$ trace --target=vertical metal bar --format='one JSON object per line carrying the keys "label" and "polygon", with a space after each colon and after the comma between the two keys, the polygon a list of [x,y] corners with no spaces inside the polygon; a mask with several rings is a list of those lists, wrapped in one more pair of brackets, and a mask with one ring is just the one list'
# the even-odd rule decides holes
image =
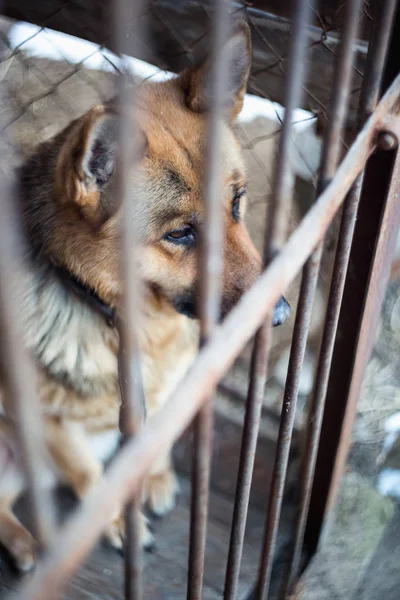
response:
{"label": "vertical metal bar", "polygon": [[[259,577],[256,596],[260,600],[266,597],[269,590],[283,495],[298,394],[301,370],[303,363],[322,254],[322,244],[321,242],[304,267],[288,369],[288,373],[283,400],[281,418],[266,523]],[[361,0],[354,0],[347,3],[342,38],[335,71],[333,86],[334,91],[330,110],[331,116],[323,146],[317,191],[317,197],[323,192],[333,176],[338,162],[341,148],[340,136],[344,123],[350,89],[352,61],[352,47],[356,37],[361,5]],[[294,551],[293,560],[297,561],[297,555]],[[296,529],[295,545],[299,533]]]}
{"label": "vertical metal bar", "polygon": [[[309,553],[315,552],[321,533],[326,512],[332,507],[347,455],[350,434],[355,415],[361,377],[369,354],[362,354],[366,344],[362,338],[361,317],[371,337],[373,326],[367,324],[366,316],[372,319],[368,306],[374,297],[375,311],[379,311],[380,301],[376,299],[377,291],[384,288],[385,277],[381,272],[379,285],[374,288],[368,278],[368,271],[358,281],[358,297],[354,305],[354,293],[351,302],[356,312],[345,309],[341,312],[342,302],[345,306],[350,297],[345,292],[345,284],[348,290],[352,282],[352,272],[357,272],[361,277],[361,270],[348,272],[349,259],[354,261],[350,255],[361,193],[366,196],[370,188],[361,175],[345,201],[325,325],[317,377],[318,385],[315,392],[320,396],[326,396],[326,407],[321,429],[321,439],[316,462],[315,483],[311,498],[305,540]],[[358,123],[360,128],[377,105],[397,0],[388,0],[377,8],[369,49],[366,70],[359,106]],[[369,202],[377,208],[370,209],[375,215],[368,214],[368,222],[377,224],[369,234],[373,237],[380,235],[374,228],[380,225],[379,213],[383,210],[380,203],[372,195]],[[353,341],[354,351],[358,356],[358,366],[351,360],[352,350],[348,343],[343,345],[343,336],[334,334],[345,330]],[[387,167],[376,170],[374,180],[379,170],[382,189],[376,197],[381,197],[391,170]],[[394,59],[398,50],[397,46],[393,51],[391,60],[396,63],[391,70],[394,77],[400,63]],[[372,239],[369,245],[367,236],[363,241],[366,249],[374,247]],[[367,253],[362,253],[367,269],[370,264]],[[338,368],[341,374],[340,382],[335,383],[333,377],[337,377]],[[387,202],[393,201],[393,196],[396,192],[392,188]],[[386,155],[382,160],[390,165],[392,158]],[[368,292],[359,284],[362,280],[367,282]],[[366,172],[368,183],[371,165]],[[346,405],[350,407],[345,419]],[[364,297],[367,301],[363,311]],[[348,366],[342,364],[345,359]]]}
{"label": "vertical metal bar", "polygon": [[[120,425],[123,444],[135,436],[141,427],[145,412],[145,400],[141,372],[138,342],[141,314],[142,287],[139,273],[137,251],[138,240],[137,221],[134,217],[134,199],[132,195],[132,169],[139,159],[142,143],[136,112],[136,93],[124,54],[136,55],[138,17],[142,14],[145,3],[141,0],[131,5],[124,0],[119,0],[116,4],[116,42],[120,57],[119,96],[120,121],[119,134],[119,160],[117,172],[119,180],[119,192],[121,196],[123,215],[122,279],[124,283],[124,294],[122,310],[122,319],[119,323],[120,344],[118,365],[121,394]],[[138,600],[142,597],[141,564],[142,559],[140,526],[141,490],[128,502],[125,508],[125,600]],[[129,38],[127,34],[127,24],[130,24]]]}
{"label": "vertical metal bar", "polygon": [[[49,489],[44,489],[40,482],[46,461],[45,439],[42,420],[42,410],[38,393],[37,373],[32,358],[26,349],[23,329],[21,304],[25,293],[25,283],[23,279],[26,274],[24,261],[26,249],[24,245],[20,216],[17,211],[19,189],[10,173],[10,148],[3,132],[0,136],[0,157],[8,164],[0,164],[1,181],[0,210],[0,365],[4,409],[15,422],[28,489],[35,537],[42,549],[47,547],[55,527],[54,513]],[[3,84],[0,93],[0,103],[5,106],[8,101],[7,92]]]}
{"label": "vertical metal bar", "polygon": [[[212,87],[212,97],[208,121],[206,160],[206,178],[204,192],[204,224],[199,265],[200,269],[200,325],[201,345],[205,342],[218,321],[220,309],[221,285],[223,266],[222,250],[223,246],[223,219],[220,168],[221,143],[222,137],[221,130],[224,93],[228,82],[228,76],[223,49],[228,36],[230,15],[228,0],[218,0],[213,23],[213,55],[211,75]],[[213,410],[212,397],[210,397],[195,419],[194,428],[194,441],[191,510],[189,561],[187,596],[188,600],[200,600],[202,595],[206,534],[208,510],[210,469],[212,449]]]}
{"label": "vertical metal bar", "polygon": [[54,530],[54,514],[49,491],[44,488],[41,483],[42,474],[46,466],[46,456],[45,439],[42,418],[42,409],[37,391],[38,387],[37,374],[30,355],[26,349],[23,328],[21,321],[21,304],[24,294],[23,271],[24,258],[23,241],[20,229],[20,224],[15,208],[15,197],[18,192],[15,185],[8,185],[7,179],[2,178],[2,189],[0,203],[1,216],[0,223],[0,297],[1,363],[4,388],[3,393],[4,408],[15,423],[30,500],[30,509],[33,519],[34,534],[42,550],[47,547]]}
{"label": "vertical metal bar", "polygon": [[[356,207],[352,198],[359,188],[361,179],[356,181],[346,201],[342,222],[338,251],[339,258],[336,262],[326,323],[308,419],[306,447],[302,463],[300,489],[300,500],[296,524],[293,546],[289,562],[288,572],[284,586],[284,594],[290,594],[299,570],[307,516],[309,505],[322,419],[325,401],[324,382],[329,372],[330,361],[329,350],[336,333],[335,315],[333,313],[340,304],[342,290],[340,281],[353,230],[356,213]],[[332,110],[323,152],[318,190],[318,195],[322,192],[333,176],[339,157],[340,149],[340,132],[343,127],[347,106],[347,101],[351,79],[351,67],[352,47],[357,34],[361,3],[357,0],[346,5],[347,13],[344,18],[343,36],[333,88]],[[305,267],[304,277],[317,278],[322,254],[322,243],[312,257],[318,264],[315,272],[315,265]],[[312,268],[313,274],[309,274]]]}
{"label": "vertical metal bar", "polygon": [[[294,175],[290,165],[291,137],[294,110],[300,105],[305,72],[307,29],[310,19],[312,4],[307,0],[300,0],[296,6],[288,71],[288,80],[286,92],[285,111],[277,161],[273,200],[266,229],[264,252],[264,266],[266,267],[279,251],[286,238],[286,217],[293,194],[294,182]],[[240,567],[248,506],[262,403],[266,379],[271,325],[271,317],[269,317],[257,333],[255,339],[251,362],[249,386],[238,477],[226,574],[224,600],[234,600],[237,595]]]}
{"label": "vertical metal bar", "polygon": [[359,117],[359,124],[361,128],[378,103],[380,92],[386,57],[391,36],[396,8],[398,3],[397,0],[383,0],[385,1],[374,4],[372,8],[374,21],[368,51],[367,61],[364,76],[363,84],[360,96]]}

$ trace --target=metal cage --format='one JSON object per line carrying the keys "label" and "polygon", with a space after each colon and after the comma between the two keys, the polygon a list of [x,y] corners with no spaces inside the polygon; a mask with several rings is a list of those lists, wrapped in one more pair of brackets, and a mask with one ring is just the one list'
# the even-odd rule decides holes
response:
{"label": "metal cage", "polygon": [[[296,588],[304,550],[309,557],[316,550],[327,515],[334,505],[338,484],[344,469],[357,402],[390,269],[400,220],[399,200],[400,158],[398,150],[400,85],[398,39],[400,23],[395,0],[378,1],[354,126],[349,132],[348,115],[353,58],[363,0],[346,0],[325,131],[317,188],[317,199],[288,240],[284,215],[292,199],[294,182],[289,155],[294,110],[302,104],[308,36],[313,15],[311,0],[293,2],[291,38],[283,103],[285,110],[275,172],[273,203],[266,236],[263,274],[221,324],[217,324],[220,292],[222,224],[218,193],[219,118],[223,93],[224,67],[221,47],[229,32],[229,13],[235,10],[227,0],[218,0],[212,8],[213,51],[214,55],[213,102],[209,117],[207,180],[205,187],[206,229],[201,250],[201,345],[196,361],[159,414],[142,423],[144,399],[137,368],[140,362],[135,341],[138,315],[139,273],[133,273],[126,243],[123,266],[128,279],[121,329],[120,367],[122,396],[121,429],[125,442],[96,492],[89,495],[60,530],[52,523],[49,496],[40,486],[39,477],[43,441],[38,400],[32,392],[36,375],[29,356],[23,353],[21,325],[11,291],[18,281],[10,266],[21,253],[20,236],[12,202],[13,181],[2,182],[0,232],[0,300],[3,335],[1,342],[21,442],[37,536],[45,550],[32,578],[21,585],[19,597],[28,600],[55,600],[65,582],[85,558],[106,526],[108,516],[121,502],[126,505],[125,599],[141,599],[141,559],[136,522],[142,480],[160,451],[174,442],[192,421],[194,434],[192,497],[187,594],[189,600],[202,599],[213,420],[212,393],[246,343],[254,337],[251,368],[224,593],[225,600],[237,599],[240,566],[262,401],[267,372],[272,310],[281,293],[301,270],[302,280],[291,350],[257,581],[252,598],[268,598],[301,373],[321,257],[323,240],[335,215],[341,210],[340,229],[321,347],[307,423],[297,516],[283,598],[289,598]],[[137,17],[146,11],[146,2],[118,1],[107,6],[116,23],[112,46],[120,54],[140,55]],[[4,14],[47,25],[29,5],[5,2]],[[128,139],[122,126],[119,139],[124,156],[135,150],[136,141]],[[127,102],[127,86],[121,57],[119,83],[121,107]],[[123,202],[128,206],[128,183],[122,170],[120,185]],[[63,10],[55,2],[53,12],[47,3],[48,14],[53,17]],[[126,219],[125,240],[136,236]],[[351,141],[342,159],[342,136]]]}

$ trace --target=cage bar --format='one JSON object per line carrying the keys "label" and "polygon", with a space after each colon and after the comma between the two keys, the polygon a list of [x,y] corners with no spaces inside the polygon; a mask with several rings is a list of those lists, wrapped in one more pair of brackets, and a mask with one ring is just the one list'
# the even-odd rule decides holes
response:
{"label": "cage bar", "polygon": [[[369,199],[363,203],[370,205],[373,212],[365,217],[369,223],[378,223],[379,228],[383,227],[384,220],[380,221],[381,203],[374,200],[380,196],[374,193],[368,196],[371,179],[384,190],[389,178],[396,179],[390,169],[394,158],[386,153],[380,160],[384,164],[367,166],[367,170],[361,174],[345,200],[332,281],[320,358],[320,384],[319,393],[326,396],[326,406],[317,461],[305,539],[309,554],[315,552],[323,527],[323,518],[333,505],[349,444],[349,438],[355,415],[355,407],[362,375],[358,373],[357,396],[353,393],[352,400],[348,399],[349,389],[344,389],[348,383],[347,368],[353,363],[350,358],[351,344],[340,349],[341,342],[337,338],[338,328],[350,332],[349,326],[354,327],[363,311],[365,291],[359,289],[357,299],[354,292],[350,292],[354,314],[346,308],[341,312],[342,303],[346,288],[352,280],[348,272],[349,260],[353,252],[351,244],[357,244],[356,225],[361,194]],[[397,0],[388,0],[375,6],[374,22],[358,113],[358,127],[362,126],[376,107],[385,73],[391,78],[398,72],[397,49],[388,54],[390,39],[395,43],[392,31],[394,21],[398,27],[398,20],[394,20],[397,4]],[[353,408],[347,413],[346,436],[340,445],[340,422],[347,403]],[[374,290],[369,280],[367,255],[363,252],[365,278],[361,277],[360,281],[367,281],[368,288]],[[376,289],[382,290],[386,271],[382,268]],[[395,187],[387,196],[391,203],[392,219],[396,218],[391,195],[396,193]],[[376,242],[367,242],[368,237],[362,237],[366,248],[373,248]],[[332,379],[340,368],[341,381],[334,384]],[[363,366],[359,369],[365,369],[368,353],[362,357]],[[376,315],[382,300],[382,296],[375,306]],[[388,57],[393,64],[384,69]],[[345,368],[342,363],[343,357],[347,357]],[[341,467],[332,465],[337,460]],[[345,326],[339,319],[348,321]],[[361,274],[361,264],[356,272]],[[368,235],[376,236],[375,230]],[[370,303],[375,293],[371,293]],[[367,316],[372,319],[371,311]],[[391,252],[386,250],[388,258]],[[346,296],[345,303],[350,302]],[[370,332],[374,327],[368,326]],[[368,178],[364,185],[366,174]]]}
{"label": "cage bar", "polygon": [[[43,472],[50,467],[46,450],[41,407],[37,391],[38,383],[36,372],[30,353],[26,349],[24,332],[20,319],[24,285],[26,249],[24,246],[20,223],[13,198],[18,197],[18,189],[13,180],[4,173],[3,183],[0,195],[0,289],[1,369],[6,385],[2,399],[5,411],[15,423],[30,503],[34,532],[42,550],[46,549],[54,534],[55,525],[53,508],[49,490],[44,489],[40,482]],[[0,139],[0,148],[4,141]]]}
{"label": "cage bar", "polygon": [[[46,549],[55,531],[55,520],[50,491],[43,488],[40,483],[41,476],[49,466],[49,459],[46,450],[41,404],[38,395],[38,376],[30,353],[27,349],[23,326],[20,317],[24,294],[25,278],[28,277],[27,263],[30,258],[23,236],[21,218],[18,212],[19,188],[15,177],[9,173],[9,166],[2,163],[0,169],[2,180],[0,195],[0,329],[0,375],[5,388],[0,391],[0,401],[3,405],[3,413],[11,417],[19,441],[23,470],[26,481],[34,533],[41,549]],[[0,120],[0,151],[3,160],[10,157],[10,150],[4,129],[3,116]],[[8,90],[3,82],[0,92],[0,104],[6,106]],[[0,39],[0,51],[3,44]]]}
{"label": "cage bar", "polygon": [[[257,586],[257,599],[267,598],[269,589],[286,476],[301,374],[306,346],[322,253],[322,242],[307,262],[303,272],[287,376],[282,406],[281,419],[266,523],[259,579]],[[353,46],[357,33],[357,24],[360,12],[360,2],[357,0],[346,4],[343,34],[333,85],[334,95],[332,100],[331,117],[323,147],[317,193],[321,193],[329,180],[333,177],[340,151],[340,134],[343,127],[351,78],[351,62]]]}
{"label": "cage bar", "polygon": [[[121,400],[120,416],[121,444],[125,444],[137,435],[143,424],[146,411],[138,341],[141,317],[142,285],[139,271],[137,219],[133,218],[135,198],[132,193],[132,167],[139,161],[143,145],[143,140],[139,130],[136,108],[137,99],[133,77],[129,74],[129,67],[125,57],[126,54],[136,55],[138,17],[146,7],[146,2],[141,0],[130,6],[126,0],[117,0],[116,5],[116,42],[120,58],[118,81],[119,89],[119,162],[117,171],[120,197],[123,214],[123,238],[122,271],[124,286],[124,294],[121,318],[117,323],[120,340],[118,363]],[[125,600],[139,600],[142,596],[142,573],[141,528],[140,523],[141,515],[142,495],[140,486],[134,497],[130,498],[125,508],[125,529],[124,552],[125,574]],[[127,25],[130,21],[134,25],[127,43]]]}
{"label": "cage bar", "polygon": [[[333,177],[339,158],[341,150],[341,134],[344,129],[350,90],[353,49],[357,36],[361,6],[361,2],[355,0],[346,4],[346,13],[344,19],[343,37],[339,52],[337,66],[333,83],[333,92],[331,112],[323,147],[317,192],[319,195]],[[322,352],[317,371],[308,415],[306,448],[302,460],[301,471],[300,494],[293,544],[290,555],[288,573],[285,579],[283,596],[289,595],[299,571],[307,515],[309,504],[322,417],[325,397],[320,393],[321,376],[321,366],[329,372],[330,357]],[[312,293],[314,297],[323,249],[322,242],[304,268],[303,278],[314,287]],[[353,231],[349,230],[347,235],[351,236]],[[311,311],[308,318],[310,322]]]}
{"label": "cage bar", "polygon": [[[300,105],[305,73],[307,30],[311,16],[312,4],[309,0],[300,0],[296,5],[293,28],[290,55],[284,117],[276,168],[276,178],[274,185],[271,205],[266,226],[264,254],[264,267],[265,269],[284,243],[287,233],[286,217],[293,194],[294,178],[290,162],[292,126],[294,110]],[[226,572],[224,596],[225,600],[234,600],[237,594],[241,560],[255,454],[267,372],[270,333],[272,324],[271,315],[268,315],[265,322],[256,335],[252,355],[250,371],[250,380],[246,405],[246,410],[236,492],[229,551]]]}
{"label": "cage bar", "polygon": [[[228,82],[227,56],[224,48],[230,28],[229,2],[225,0],[218,0],[213,19],[213,54],[211,73],[212,95],[208,118],[207,137],[205,161],[206,165],[204,191],[204,224],[200,249],[199,265],[200,271],[200,345],[206,343],[219,319],[222,284],[223,258],[222,254],[224,243],[222,200],[222,183],[219,169],[223,137],[222,133],[223,101]],[[187,596],[188,600],[202,600],[202,590],[209,496],[210,471],[212,450],[213,408],[212,396],[209,396],[196,417],[194,424],[194,436],[189,559]]]}

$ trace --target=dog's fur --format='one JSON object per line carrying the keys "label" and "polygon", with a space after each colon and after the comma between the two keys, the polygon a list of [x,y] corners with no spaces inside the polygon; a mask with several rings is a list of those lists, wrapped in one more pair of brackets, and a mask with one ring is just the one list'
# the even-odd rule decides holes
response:
{"label": "dog's fur", "polygon": [[[123,285],[120,274],[121,210],[118,200],[118,119],[114,104],[95,107],[50,141],[42,144],[20,170],[21,211],[29,246],[21,307],[27,345],[38,363],[40,396],[44,409],[46,444],[55,467],[53,477],[68,483],[80,498],[101,480],[103,470],[102,463],[118,445],[119,394],[117,370],[118,334],[88,303],[76,296],[59,274],[61,266],[110,306],[120,308]],[[199,335],[196,318],[197,258],[196,248],[203,221],[203,182],[210,64],[206,63],[164,83],[145,83],[139,86],[137,107],[143,145],[139,164],[132,165],[131,187],[134,200],[131,216],[139,233],[138,265],[145,285],[139,341],[148,416],[160,409],[196,355]],[[240,24],[226,45],[231,64],[221,143],[223,151],[220,166],[225,233],[222,308],[225,315],[256,279],[260,270],[260,258],[249,237],[244,223],[246,175],[233,124],[242,107],[250,65],[251,47],[248,28]],[[0,422],[0,458],[4,459],[0,482],[0,540],[21,569],[29,569],[34,563],[34,542],[29,532],[16,520],[11,507],[25,487],[15,438],[11,403],[7,393],[7,372],[1,372],[3,417]],[[161,456],[144,484],[144,499],[154,513],[163,514],[172,507],[178,487],[169,456]],[[115,547],[122,547],[123,521],[117,514],[105,534]],[[143,519],[143,545],[151,544],[151,536]],[[287,316],[286,305],[277,319],[282,322]]]}

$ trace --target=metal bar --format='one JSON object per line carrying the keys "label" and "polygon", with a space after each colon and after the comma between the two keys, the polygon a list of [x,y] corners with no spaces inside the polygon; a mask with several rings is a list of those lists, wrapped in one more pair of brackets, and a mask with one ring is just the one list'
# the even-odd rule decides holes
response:
{"label": "metal bar", "polygon": [[[42,410],[38,394],[37,371],[34,366],[32,358],[26,348],[24,330],[21,321],[21,306],[25,286],[24,277],[28,277],[25,262],[26,253],[19,214],[16,209],[19,190],[16,183],[10,173],[9,163],[0,165],[2,182],[0,198],[0,321],[0,373],[2,389],[0,393],[5,411],[15,423],[30,500],[29,506],[32,514],[34,534],[42,550],[47,547],[54,533],[55,519],[49,490],[43,489],[40,483],[41,474],[46,466],[46,452],[44,430],[42,420]],[[10,160],[10,148],[3,133],[0,137],[0,154]],[[3,86],[0,93],[0,103],[5,107],[7,100],[6,96],[7,91]]]}
{"label": "metal bar", "polygon": [[[280,137],[271,209],[268,215],[264,251],[264,267],[268,266],[273,257],[278,253],[287,236],[287,215],[293,195],[294,183],[294,173],[290,166],[292,125],[294,111],[301,103],[302,90],[305,74],[307,35],[307,27],[310,22],[312,3],[307,0],[296,2],[288,71],[288,83],[286,91],[285,110],[282,132]],[[255,337],[250,370],[250,382],[248,391],[236,493],[226,573],[224,596],[225,600],[234,600],[237,596],[241,560],[257,440],[267,372],[271,326],[271,316],[269,315]]]}
{"label": "metal bar", "polygon": [[380,2],[373,5],[372,9],[374,13],[373,27],[369,46],[366,66],[363,83],[360,95],[359,110],[359,121],[362,126],[375,108],[378,102],[385,62],[393,25],[396,8],[397,4],[397,0],[384,0],[384,2]]}
{"label": "metal bar", "polygon": [[282,405],[281,417],[275,455],[274,467],[269,496],[260,566],[255,598],[267,598],[270,586],[274,558],[285,483],[294,424],[300,379],[306,346],[309,326],[316,285],[316,279],[319,267],[319,257],[314,254],[307,262],[308,276],[302,278],[297,309],[287,376]]}
{"label": "metal bar", "polygon": [[[384,211],[392,211],[395,220],[394,207],[390,207],[395,191],[392,187],[385,208],[383,191],[388,185],[393,157],[386,153],[373,159],[367,167],[364,186],[361,179],[345,201],[338,247],[331,289],[321,355],[320,380],[319,393],[326,395],[326,407],[321,428],[321,438],[315,470],[315,482],[311,497],[305,540],[309,553],[315,553],[327,512],[332,508],[347,456],[363,371],[366,365],[374,329],[373,324],[377,317],[386,283],[386,267],[377,276],[375,260],[380,260],[380,254],[390,257],[391,251],[388,242],[384,251],[380,231],[382,214],[382,226],[388,227]],[[378,7],[370,45],[364,86],[360,97],[359,120],[360,126],[377,105],[386,56],[390,63],[386,71],[386,77],[394,77],[400,67],[395,33],[392,39],[392,52],[388,53],[388,48],[396,5],[396,0],[388,0]],[[397,36],[400,32],[400,19],[396,18]],[[361,223],[356,223],[357,211],[362,193],[358,219]],[[376,316],[372,317],[371,306],[375,306]],[[324,367],[323,360],[329,361],[329,368]],[[363,249],[361,262],[361,231]],[[353,246],[350,255],[350,246],[354,236]],[[337,329],[338,333],[335,340],[333,334]],[[357,272],[357,284],[353,279]],[[346,337],[340,332],[346,331]]]}
{"label": "metal bar", "polygon": [[[141,371],[138,341],[141,316],[142,288],[138,266],[137,249],[138,240],[137,219],[133,218],[134,206],[134,199],[132,195],[132,161],[135,165],[140,158],[143,142],[139,129],[136,114],[136,91],[124,56],[128,54],[136,56],[137,48],[138,18],[142,13],[146,3],[142,0],[130,4],[125,0],[117,0],[116,5],[116,43],[120,57],[119,94],[119,111],[120,115],[119,138],[119,163],[117,172],[123,215],[122,277],[124,284],[124,293],[122,311],[122,321],[119,325],[120,346],[119,350],[118,365],[121,396],[120,427],[122,436],[121,443],[125,444],[137,435],[145,416],[145,399]],[[139,488],[134,497],[129,499],[125,507],[125,534],[124,549],[125,579],[124,584],[126,600],[138,600],[142,597],[141,564],[142,559],[140,526],[142,495]],[[131,24],[131,37],[127,36],[127,23]]]}
{"label": "metal bar", "polygon": [[[271,494],[271,509],[268,519],[265,547],[269,558],[264,560],[271,571],[278,524],[290,447],[284,449],[279,445],[279,441],[289,445],[293,426],[294,414],[297,402],[299,377],[295,369],[302,368],[306,346],[306,342],[311,319],[313,300],[315,295],[323,250],[322,240],[303,269],[302,288],[312,296],[308,298],[307,309],[299,318],[301,330],[293,337],[291,356],[294,365],[289,363],[287,386],[285,391],[282,412],[282,425],[279,436],[275,468],[277,475],[276,487]],[[354,46],[357,36],[362,0],[352,0],[346,3],[342,35],[332,86],[333,92],[327,129],[323,144],[317,191],[317,197],[321,194],[335,174],[341,151],[341,135],[344,128],[350,92]],[[300,486],[299,506],[296,518],[295,532],[288,565],[287,575],[284,582],[282,598],[290,593],[299,570],[305,523],[315,464],[315,457],[313,453],[319,440],[318,419],[323,410],[323,399],[313,393],[308,416],[306,451],[303,456]],[[285,425],[290,420],[291,424]]]}
{"label": "metal bar", "polygon": [[[219,319],[223,262],[222,251],[224,240],[223,230],[222,193],[222,184],[219,165],[222,147],[222,122],[223,100],[228,81],[228,70],[226,64],[226,54],[223,50],[228,37],[229,25],[229,3],[225,0],[218,0],[213,22],[213,56],[211,73],[212,95],[208,124],[206,151],[205,157],[206,165],[206,178],[204,192],[204,224],[200,252],[200,345],[205,344]],[[191,516],[187,595],[188,600],[200,600],[202,595],[206,534],[208,510],[210,470],[212,450],[213,410],[212,398],[210,395],[194,421],[194,444],[192,476]]]}
{"label": "metal bar", "polygon": [[30,355],[26,349],[25,340],[21,318],[20,302],[24,295],[23,274],[23,242],[16,213],[10,200],[17,196],[15,186],[10,185],[3,179],[0,203],[1,216],[0,223],[0,299],[1,363],[3,391],[3,402],[5,411],[15,424],[30,501],[29,508],[32,514],[34,534],[42,550],[47,547],[53,535],[55,525],[53,509],[49,490],[44,489],[40,482],[41,475],[46,468],[46,452],[44,431],[42,419],[42,409],[37,391],[38,387],[37,373]]}
{"label": "metal bar", "polygon": [[167,449],[182,433],[244,346],[249,341],[272,308],[283,291],[290,283],[324,235],[350,187],[375,147],[376,132],[384,125],[388,129],[394,119],[390,115],[400,97],[400,76],[398,76],[383,98],[347,153],[334,178],[289,239],[279,254],[271,262],[268,268],[250,290],[245,294],[220,326],[216,327],[208,342],[201,350],[195,363],[168,401],[158,413],[150,418],[145,426],[133,440],[129,440],[111,466],[101,484],[84,499],[80,507],[55,537],[47,555],[39,565],[35,574],[21,592],[21,598],[42,600],[44,588],[52,594],[79,565],[108,523],[109,514],[136,492],[141,481],[161,452]]}

